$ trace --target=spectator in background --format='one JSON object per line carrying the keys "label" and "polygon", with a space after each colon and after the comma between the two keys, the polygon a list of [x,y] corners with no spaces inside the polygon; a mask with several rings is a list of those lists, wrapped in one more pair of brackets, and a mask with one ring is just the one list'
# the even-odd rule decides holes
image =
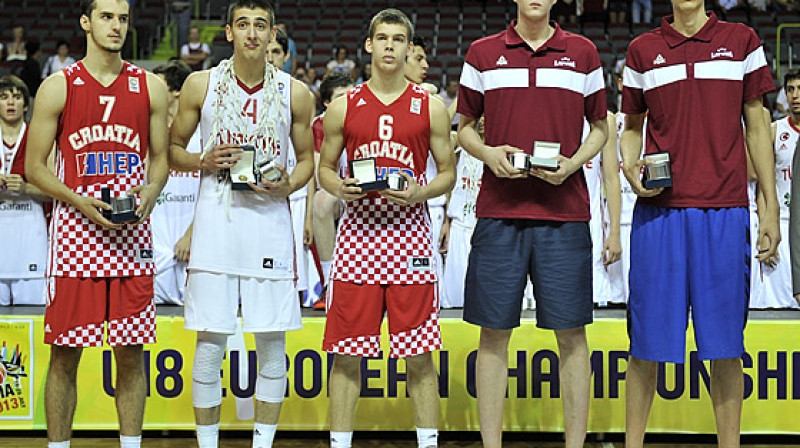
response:
{"label": "spectator in background", "polygon": [[198,27],[192,26],[188,32],[188,42],[181,47],[180,54],[181,59],[194,71],[199,71],[205,69],[206,62],[211,53],[210,49],[208,45],[200,41],[200,31]]}
{"label": "spectator in background", "polygon": [[355,85],[359,85],[369,80],[371,77],[372,70],[371,61],[366,61],[363,65],[362,69],[358,78],[355,83]]}
{"label": "spectator in background", "polygon": [[332,72],[336,72],[349,74],[354,81],[356,78],[356,65],[354,61],[348,58],[348,50],[346,46],[342,45],[336,49],[336,57],[327,63],[327,68],[326,75]]}
{"label": "spectator in background", "polygon": [[46,78],[52,74],[57,72],[66,67],[76,62],[69,54],[69,43],[65,40],[60,40],[56,46],[56,54],[49,57],[42,71],[42,79]]}
{"label": "spectator in background", "polygon": [[170,12],[170,20],[176,24],[176,28],[177,48],[180,49],[187,43],[192,14],[192,10],[193,2],[182,0],[167,0]]}
{"label": "spectator in background", "polygon": [[[618,25],[627,23],[627,14],[629,7],[629,1],[625,0],[607,0],[608,2],[609,19],[611,24]],[[634,4],[638,0],[633,0]],[[647,0],[647,4],[651,1]]]}
{"label": "spectator in background", "polygon": [[287,35],[288,41],[288,53],[289,57],[283,65],[283,71],[287,73],[295,73],[297,66],[297,49],[295,41],[290,37],[286,24],[283,22],[277,22],[277,28],[283,31]]}
{"label": "spectator in background", "polygon": [[310,66],[307,70],[307,76],[310,84],[314,87],[315,91],[319,91],[321,83],[321,79],[318,77],[318,73],[316,69]]}
{"label": "spectator in background", "polygon": [[[439,94],[449,111],[452,104],[456,101],[459,85],[459,77],[454,77],[449,80],[443,92]],[[457,132],[457,129],[460,117],[460,114],[455,114],[451,121],[451,129]]]}
{"label": "spectator in background", "polygon": [[577,4],[576,0],[563,0],[555,3],[551,9],[550,17],[556,20],[560,24],[576,24]]}
{"label": "spectator in background", "polygon": [[19,76],[26,84],[30,93],[31,97],[35,97],[42,80],[41,75],[42,71],[39,59],[41,55],[40,44],[38,41],[28,41],[25,45],[25,49],[27,56]]}
{"label": "spectator in background", "polygon": [[632,20],[634,24],[644,23],[649,24],[652,22],[652,4],[651,0],[632,0]]}
{"label": "spectator in background", "polygon": [[24,36],[24,28],[21,26],[17,26],[12,29],[13,37],[13,41],[7,45],[6,52],[7,50],[7,60],[12,61],[16,60],[23,61],[26,59]]}

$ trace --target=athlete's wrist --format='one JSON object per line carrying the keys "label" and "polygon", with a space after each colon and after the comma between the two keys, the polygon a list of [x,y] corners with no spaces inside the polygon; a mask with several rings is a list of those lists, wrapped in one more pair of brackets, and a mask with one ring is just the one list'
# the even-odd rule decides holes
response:
{"label": "athlete's wrist", "polygon": [[209,151],[201,151],[199,156],[198,163],[198,170],[202,171],[203,169],[204,171],[204,163],[206,156]]}

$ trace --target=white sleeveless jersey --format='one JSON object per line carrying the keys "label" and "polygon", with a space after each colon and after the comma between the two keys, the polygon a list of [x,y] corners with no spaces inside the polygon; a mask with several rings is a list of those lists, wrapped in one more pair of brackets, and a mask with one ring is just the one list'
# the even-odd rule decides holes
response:
{"label": "white sleeveless jersey", "polygon": [[[433,179],[437,175],[438,171],[435,160],[434,159],[432,153],[428,157],[426,168],[426,177],[429,181]],[[428,207],[444,207],[447,203],[447,198],[445,193],[441,195],[427,200]]]}
{"label": "white sleeveless jersey", "polygon": [[800,131],[797,127],[793,126],[789,116],[776,122],[776,129],[774,149],[775,157],[775,172],[777,187],[777,194],[780,206],[780,219],[789,220],[789,207],[791,187],[791,179],[792,175],[791,170],[792,162]]}
{"label": "white sleeveless jersey", "polygon": [[[294,247],[289,202],[286,198],[276,198],[249,191],[233,191],[228,180],[219,181],[216,173],[203,172],[200,183],[200,191],[195,214],[189,269],[243,276],[274,279],[294,279]],[[255,145],[257,157],[271,156],[283,166],[287,166],[291,121],[290,90],[291,76],[276,70],[275,75],[280,98],[278,105],[267,110],[264,97],[267,93],[263,87],[248,89],[240,83],[238,87],[225,95],[225,99],[238,101],[242,119],[246,118],[246,132],[242,133],[233,128],[232,120],[241,118],[224,117],[220,135],[216,136],[214,144],[233,143]],[[210,70],[209,83],[201,114],[201,146],[205,149],[213,128],[214,103],[220,98],[216,88],[222,71],[218,67]],[[261,130],[256,130],[259,114],[270,113],[277,123],[277,141],[269,142]],[[280,108],[283,118],[278,118]]]}
{"label": "white sleeveless jersey", "polygon": [[[617,146],[619,165],[619,174],[621,189],[621,212],[620,223],[624,225],[631,225],[633,210],[636,202],[637,196],[631,187],[622,169],[622,156],[620,148],[620,143],[624,125],[625,114],[620,112],[616,116],[616,131]],[[643,137],[642,154],[645,146],[647,123],[647,117],[643,125]]]}
{"label": "white sleeveless jersey", "polygon": [[461,149],[460,154],[456,168],[456,182],[451,194],[450,202],[448,205],[448,215],[452,220],[453,223],[469,228],[474,228],[477,221],[475,214],[475,207],[477,198],[479,191],[484,168],[483,162],[471,155],[465,150]]}
{"label": "white sleeveless jersey", "polygon": [[[0,258],[0,279],[19,279],[40,278],[44,277],[45,273],[47,254],[47,228],[42,203],[27,195],[13,193],[6,191],[0,195],[0,247],[2,247]],[[24,122],[14,145],[9,148],[2,141],[2,133],[0,130],[0,174],[9,175],[26,136],[27,127]]]}
{"label": "white sleeveless jersey", "polygon": [[[178,172],[170,169],[169,178],[158,199],[151,215],[151,227],[153,234],[153,242],[156,270],[158,274],[176,265],[177,261],[174,257],[174,246],[183,235],[193,219],[200,186],[200,171],[188,172]],[[198,153],[202,151],[200,144],[200,132],[199,127],[192,136],[186,148],[189,153]]]}

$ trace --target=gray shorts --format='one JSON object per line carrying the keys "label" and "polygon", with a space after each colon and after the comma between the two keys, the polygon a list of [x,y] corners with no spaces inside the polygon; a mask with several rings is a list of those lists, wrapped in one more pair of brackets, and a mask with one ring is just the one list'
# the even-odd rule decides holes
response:
{"label": "gray shorts", "polygon": [[482,327],[494,329],[511,329],[520,326],[521,309],[524,289],[529,275],[533,286],[538,327],[556,330],[581,327],[593,321],[592,280],[592,244],[587,222],[562,222],[538,220],[480,218],[473,233],[465,286],[464,320]]}

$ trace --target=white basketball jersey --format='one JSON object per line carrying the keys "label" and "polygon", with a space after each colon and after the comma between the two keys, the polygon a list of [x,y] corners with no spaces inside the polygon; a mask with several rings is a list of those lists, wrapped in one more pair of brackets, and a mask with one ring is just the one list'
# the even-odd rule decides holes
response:
{"label": "white basketball jersey", "polygon": [[800,135],[800,129],[791,124],[790,117],[786,117],[776,122],[776,129],[774,149],[775,157],[775,173],[777,185],[777,194],[780,206],[780,219],[789,220],[789,207],[791,187],[791,179],[792,175],[791,170],[792,162],[798,138]]}
{"label": "white basketball jersey", "polygon": [[475,206],[480,187],[484,166],[483,162],[471,155],[465,150],[461,149],[460,154],[456,168],[456,180],[448,206],[448,215],[451,219],[453,224],[457,224],[469,228],[474,228],[477,221],[475,214]]}
{"label": "white basketball jersey", "polygon": [[[42,203],[26,195],[4,191],[0,197],[0,251],[0,279],[24,279],[44,277],[47,257],[47,228]],[[26,133],[27,126],[23,123],[14,145],[7,147],[2,140],[2,134],[0,130],[0,174],[7,175],[11,174],[11,169]]]}
{"label": "white basketball jersey", "polygon": [[[200,191],[195,214],[189,271],[196,270],[269,279],[294,279],[294,247],[288,198],[277,198],[250,191],[233,191],[229,180],[219,180],[217,173],[203,172],[200,183]],[[211,136],[215,104],[219,100],[234,101],[241,110],[240,117],[223,117],[221,129],[213,144],[233,143],[254,145],[258,157],[272,157],[283,166],[287,166],[291,121],[290,90],[291,76],[279,71],[275,72],[279,101],[265,101],[268,93],[264,86],[249,89],[240,84],[221,99],[217,90],[222,70],[218,67],[210,70],[209,83],[201,114],[201,144],[204,149]],[[269,141],[264,129],[256,129],[260,114],[271,114],[270,120],[275,120],[277,129],[276,141]],[[234,128],[233,120],[246,119],[245,132]]]}
{"label": "white basketball jersey", "polygon": [[[174,247],[178,240],[183,236],[193,219],[200,186],[200,171],[188,172],[178,172],[171,169],[168,181],[161,193],[151,214],[151,227],[153,234],[153,241],[156,269],[158,274],[176,265],[177,261],[174,257]],[[199,126],[189,141],[186,150],[191,153],[198,153],[202,151],[200,144],[200,131]]]}

